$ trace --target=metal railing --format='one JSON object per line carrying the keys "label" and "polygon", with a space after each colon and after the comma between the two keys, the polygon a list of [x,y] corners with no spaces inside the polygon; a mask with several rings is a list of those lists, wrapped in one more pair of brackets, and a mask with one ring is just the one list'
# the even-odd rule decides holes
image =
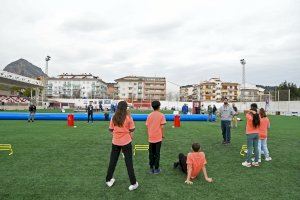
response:
{"label": "metal railing", "polygon": [[5,71],[0,71],[0,77],[7,79],[8,79],[21,82],[28,84],[30,84],[43,87],[43,85],[44,85],[42,81],[37,80],[23,76],[16,74]]}

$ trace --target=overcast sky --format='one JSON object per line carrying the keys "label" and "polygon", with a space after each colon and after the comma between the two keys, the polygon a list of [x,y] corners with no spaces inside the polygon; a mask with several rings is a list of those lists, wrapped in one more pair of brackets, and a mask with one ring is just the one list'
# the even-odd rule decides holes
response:
{"label": "overcast sky", "polygon": [[[223,80],[241,82],[241,65],[238,61],[242,58],[246,58],[246,81],[251,83],[269,85],[276,85],[286,80],[300,84],[300,1],[294,0],[250,0],[246,1],[238,0],[138,0],[102,0],[69,0],[1,0],[0,7],[0,69],[4,68],[7,64],[20,58],[24,58],[43,69],[45,56],[49,54],[52,58],[49,64],[49,72],[52,77],[62,73],[91,73],[100,76],[103,80],[110,82],[117,78],[128,75],[157,76],[165,76],[167,80],[180,85],[198,83],[211,77],[219,77]],[[169,84],[167,88],[174,89],[178,88]]]}

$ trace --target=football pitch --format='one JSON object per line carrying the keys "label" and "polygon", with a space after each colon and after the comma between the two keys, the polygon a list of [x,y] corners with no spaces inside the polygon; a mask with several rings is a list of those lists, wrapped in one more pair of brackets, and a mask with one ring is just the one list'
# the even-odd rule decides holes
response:
{"label": "football pitch", "polygon": [[[27,123],[27,121],[0,121],[0,144],[12,144],[15,153],[9,157],[7,152],[0,151],[0,199],[90,199],[130,199],[134,200],[177,199],[300,199],[300,118],[294,117],[270,116],[271,126],[268,143],[270,154],[273,160],[269,162],[263,161],[258,168],[245,168],[240,164],[245,160],[239,153],[242,145],[246,144],[245,127],[245,121],[239,122],[237,129],[232,129],[232,143],[226,146],[221,144],[220,122],[213,123],[203,122],[182,122],[181,128],[172,128],[172,122],[168,122],[165,131],[165,138],[162,145],[161,154],[161,165],[162,173],[158,175],[148,175],[148,151],[138,151],[134,159],[134,168],[140,187],[134,191],[127,190],[130,184],[124,161],[121,155],[114,176],[116,180],[115,185],[109,189],[105,184],[105,179],[111,147],[111,135],[108,131],[108,122],[98,121],[93,124],[88,124],[84,122],[75,122],[76,128],[67,127],[65,121],[37,121],[33,123]],[[205,182],[201,174],[195,181],[193,185],[184,185],[185,177],[178,169],[173,169],[173,162],[177,160],[178,153],[188,153],[193,142],[200,142],[206,155],[208,176],[214,179],[213,183]],[[136,122],[136,129],[133,144],[147,144],[146,128],[143,122]]]}

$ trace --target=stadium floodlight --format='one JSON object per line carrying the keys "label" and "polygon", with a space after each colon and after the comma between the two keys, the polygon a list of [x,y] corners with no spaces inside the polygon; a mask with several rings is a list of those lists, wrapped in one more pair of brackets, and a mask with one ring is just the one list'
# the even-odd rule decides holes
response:
{"label": "stadium floodlight", "polygon": [[46,96],[46,92],[48,88],[47,89],[48,83],[47,77],[48,75],[48,60],[49,62],[51,58],[48,54],[45,59],[46,63],[45,69],[45,73],[46,75],[44,79],[44,89],[43,94],[44,92],[43,99],[44,100],[46,100],[47,94]]}
{"label": "stadium floodlight", "polygon": [[241,59],[240,62],[241,63],[243,67],[242,68],[242,83],[243,87],[242,98],[244,102],[245,100],[245,81],[246,83],[245,79],[245,75],[246,77],[245,72],[245,68],[246,60],[245,59]]}
{"label": "stadium floodlight", "polygon": [[46,65],[45,74],[48,75],[48,60],[49,62],[51,58],[48,54],[45,59],[46,63]]}

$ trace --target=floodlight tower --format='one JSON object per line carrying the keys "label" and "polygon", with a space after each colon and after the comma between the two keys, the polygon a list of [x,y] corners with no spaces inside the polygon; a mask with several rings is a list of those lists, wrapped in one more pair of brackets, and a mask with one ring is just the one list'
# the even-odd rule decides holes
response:
{"label": "floodlight tower", "polygon": [[245,100],[245,78],[246,80],[245,75],[246,77],[245,72],[245,68],[246,60],[245,59],[241,59],[240,62],[242,65],[242,82],[243,88],[242,97],[244,102]]}
{"label": "floodlight tower", "polygon": [[43,91],[44,95],[43,95],[44,97],[44,101],[45,101],[47,96],[46,92],[48,88],[47,85],[48,87],[48,62],[49,62],[51,58],[48,54],[45,59],[46,63],[45,70],[45,74],[46,74],[44,78],[44,93]]}
{"label": "floodlight tower", "polygon": [[46,63],[45,73],[48,77],[48,61],[50,61],[51,57],[47,55],[45,59]]}

